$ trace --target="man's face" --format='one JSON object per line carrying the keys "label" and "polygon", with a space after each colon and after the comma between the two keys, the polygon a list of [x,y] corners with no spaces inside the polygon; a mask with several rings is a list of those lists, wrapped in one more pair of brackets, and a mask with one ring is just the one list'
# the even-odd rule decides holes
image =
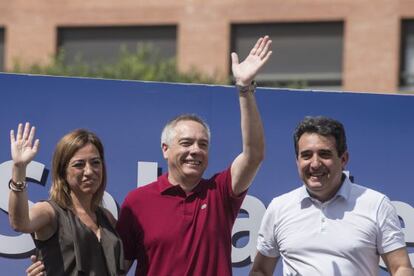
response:
{"label": "man's face", "polygon": [[298,142],[298,150],[297,165],[299,174],[306,186],[310,194],[321,201],[326,201],[333,197],[341,185],[342,181],[342,171],[346,166],[348,159],[348,153],[346,152],[339,158],[336,148],[336,142],[334,136],[329,136],[325,137],[315,133],[304,133],[300,138]]}
{"label": "man's face", "polygon": [[188,120],[184,120],[177,123],[174,128],[174,134],[170,141],[169,145],[165,144],[162,145],[163,155],[168,163],[169,179],[172,184],[191,185],[198,184],[208,164],[208,155],[209,143],[207,131],[201,124],[195,121]]}

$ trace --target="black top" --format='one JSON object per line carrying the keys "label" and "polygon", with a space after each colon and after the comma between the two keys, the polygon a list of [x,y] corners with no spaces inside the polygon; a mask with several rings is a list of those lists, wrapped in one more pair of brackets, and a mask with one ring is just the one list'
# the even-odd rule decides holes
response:
{"label": "black top", "polygon": [[61,208],[56,202],[49,200],[48,203],[52,206],[55,211],[58,223],[56,232],[47,240],[43,241],[35,239],[32,233],[35,244],[38,250],[38,258],[44,262],[46,275],[89,275],[93,276],[118,275],[124,273],[123,254],[122,243],[117,233],[100,207],[96,210],[97,223],[101,230],[101,240],[99,241],[95,234],[70,210]]}

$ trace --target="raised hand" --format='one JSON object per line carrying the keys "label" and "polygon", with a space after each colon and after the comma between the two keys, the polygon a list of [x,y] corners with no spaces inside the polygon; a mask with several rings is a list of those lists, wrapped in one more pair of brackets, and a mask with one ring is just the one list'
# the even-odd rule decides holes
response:
{"label": "raised hand", "polygon": [[267,61],[272,53],[271,49],[271,45],[272,41],[270,40],[269,36],[265,36],[258,39],[255,45],[252,49],[249,54],[243,62],[239,63],[239,59],[237,54],[233,52],[231,55],[232,61],[232,68],[233,76],[237,84],[243,86],[251,85],[250,84],[257,74],[260,69]]}
{"label": "raised hand", "polygon": [[10,130],[11,153],[13,161],[16,166],[26,166],[32,161],[38,150],[39,146],[39,139],[37,139],[33,142],[35,134],[35,126],[30,127],[30,123],[26,122],[23,130],[23,124],[19,123],[17,131],[17,135],[15,136],[14,130]]}

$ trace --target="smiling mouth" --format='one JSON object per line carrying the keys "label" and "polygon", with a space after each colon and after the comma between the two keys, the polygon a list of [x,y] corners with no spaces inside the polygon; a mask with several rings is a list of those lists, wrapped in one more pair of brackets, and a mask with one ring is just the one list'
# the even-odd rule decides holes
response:
{"label": "smiling mouth", "polygon": [[323,172],[319,172],[315,173],[309,173],[309,177],[312,179],[319,179],[325,176],[325,173]]}
{"label": "smiling mouth", "polygon": [[195,160],[185,160],[184,163],[185,164],[193,166],[199,166],[203,163],[201,161]]}

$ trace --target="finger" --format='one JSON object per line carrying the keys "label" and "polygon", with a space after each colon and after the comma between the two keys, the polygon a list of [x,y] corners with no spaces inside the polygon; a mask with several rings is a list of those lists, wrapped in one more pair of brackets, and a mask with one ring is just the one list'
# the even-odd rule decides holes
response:
{"label": "finger", "polygon": [[38,139],[36,139],[34,143],[33,148],[32,148],[35,153],[37,153],[40,145],[40,140]]}
{"label": "finger", "polygon": [[36,130],[37,129],[33,126],[32,126],[29,133],[28,141],[29,145],[32,145]]}
{"label": "finger", "polygon": [[258,48],[256,52],[256,55],[261,56],[263,52],[266,48],[266,46],[269,40],[269,36],[266,35],[261,41],[260,45],[258,45]]}
{"label": "finger", "polygon": [[18,125],[17,135],[16,139],[19,140],[21,140],[23,131],[23,125],[24,124],[20,123]]}
{"label": "finger", "polygon": [[267,54],[268,53],[270,48],[271,48],[272,42],[271,40],[268,40],[264,47],[263,51],[261,52],[259,56],[260,56],[261,59],[265,59],[264,58]]}
{"label": "finger", "polygon": [[234,51],[232,54],[231,52],[232,65],[237,65],[239,64],[239,60],[238,56]]}
{"label": "finger", "polygon": [[27,275],[32,276],[39,275],[43,275],[43,272],[45,268],[43,263],[39,261],[38,261],[33,264],[27,269],[26,270]]}
{"label": "finger", "polygon": [[13,129],[11,130],[10,131],[10,142],[13,143],[15,142],[15,138],[14,131]]}
{"label": "finger", "polygon": [[272,51],[269,51],[266,55],[262,60],[262,62],[263,64],[267,62],[267,61],[270,57],[272,53]]}
{"label": "finger", "polygon": [[27,140],[29,134],[30,124],[29,122],[26,122],[24,129],[22,138],[23,140]]}
{"label": "finger", "polygon": [[250,52],[251,55],[255,55],[259,46],[261,43],[263,39],[264,38],[260,37]]}

